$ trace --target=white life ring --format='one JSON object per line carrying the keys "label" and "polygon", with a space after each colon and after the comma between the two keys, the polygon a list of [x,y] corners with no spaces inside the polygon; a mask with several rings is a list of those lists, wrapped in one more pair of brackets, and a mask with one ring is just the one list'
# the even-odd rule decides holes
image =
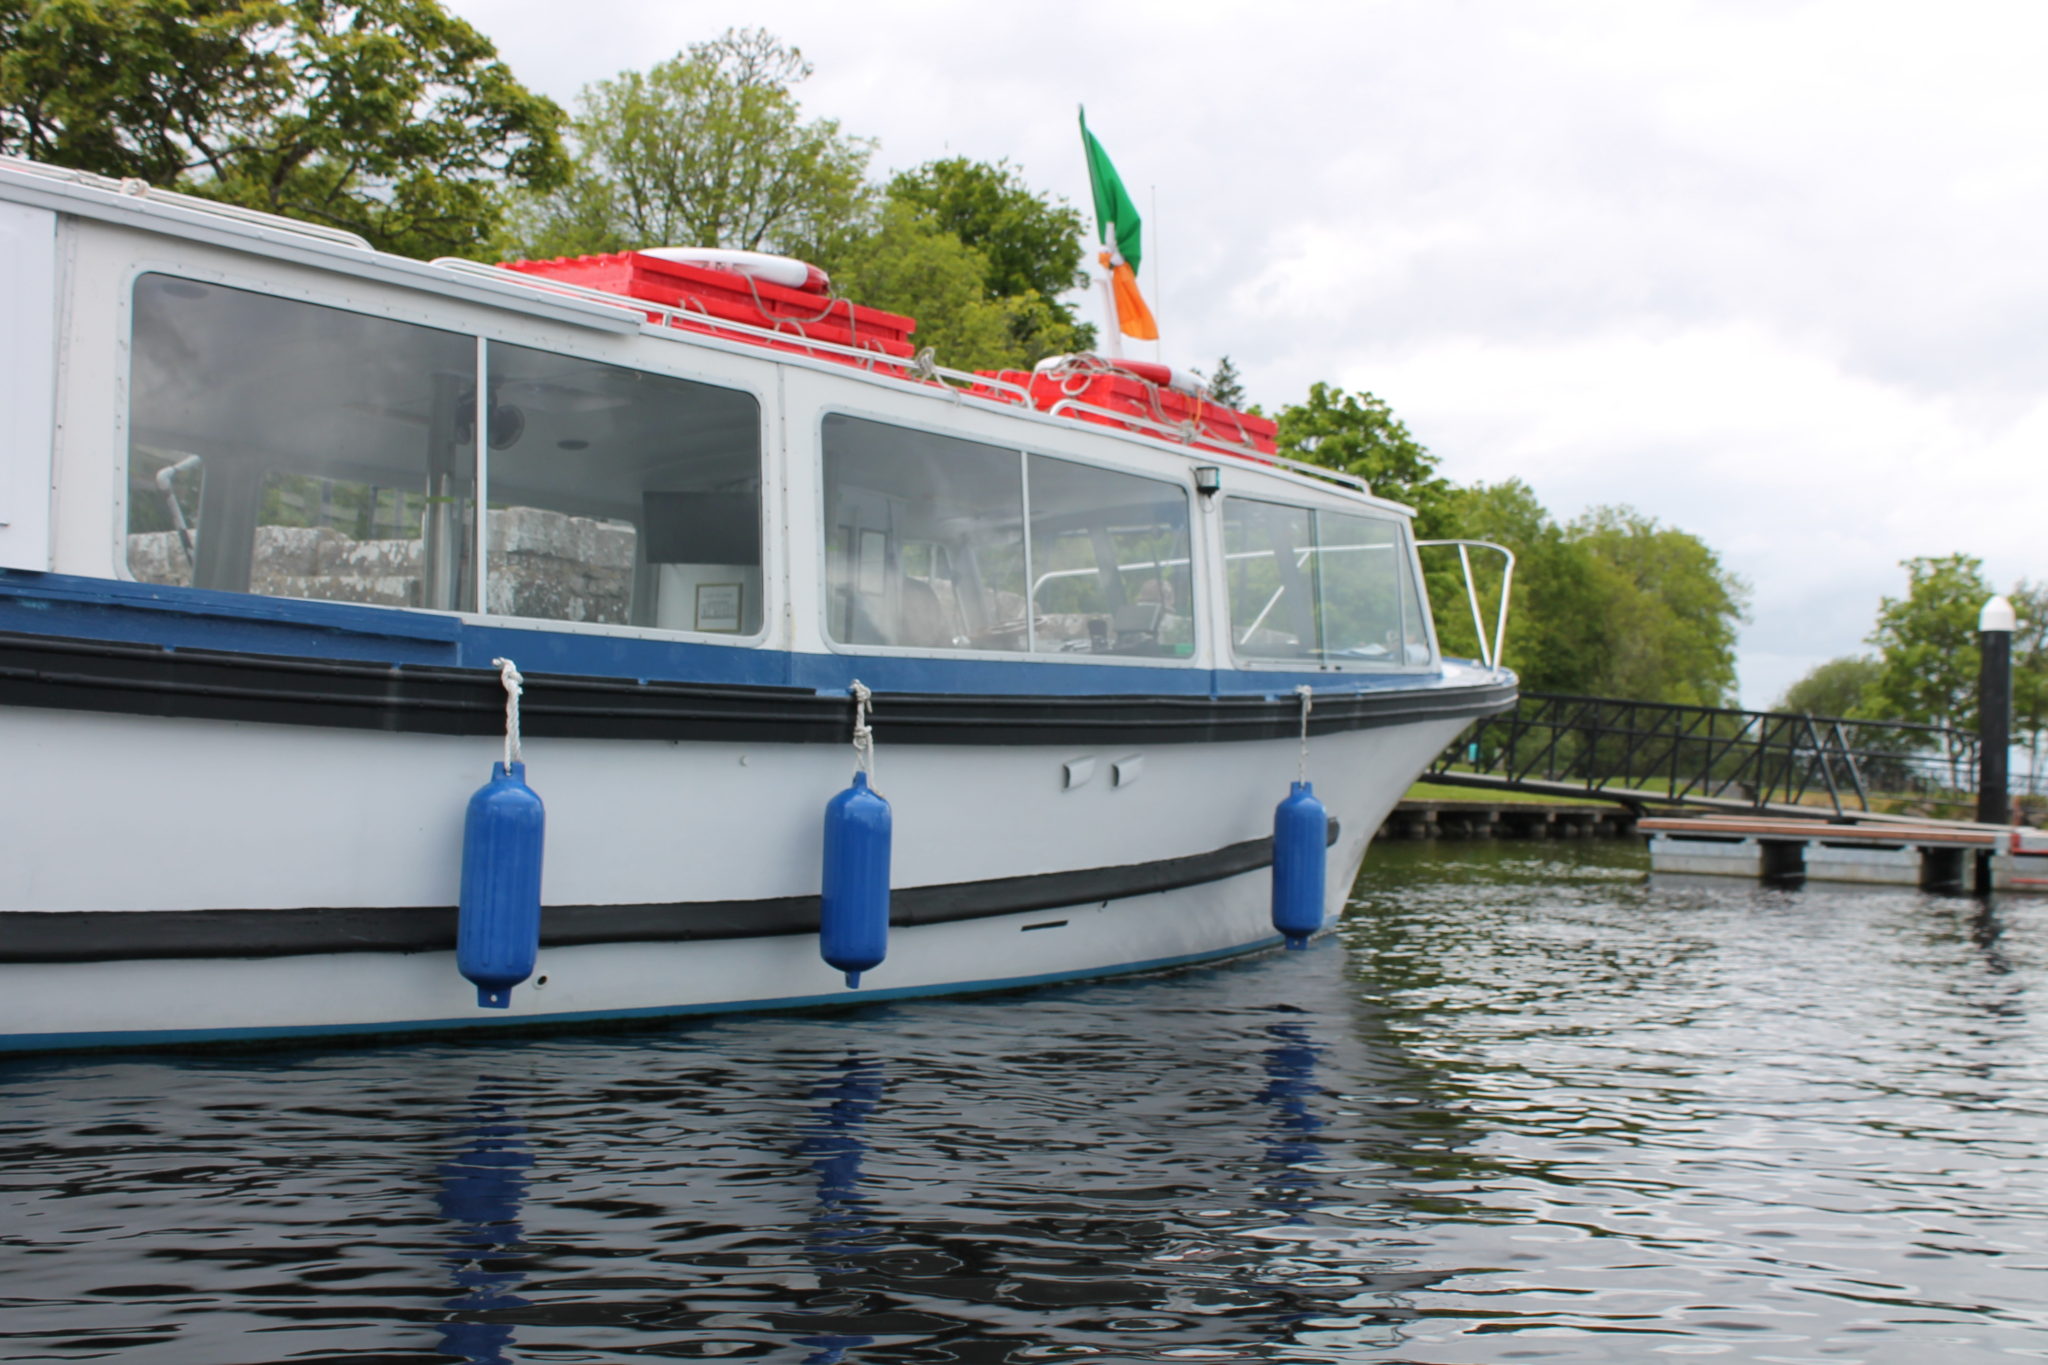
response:
{"label": "white life ring", "polygon": [[1161,363],[1083,353],[1049,357],[1037,363],[1034,372],[1045,373],[1075,369],[1107,369],[1120,371],[1149,383],[1199,397],[1207,397],[1207,384],[1190,372]]}
{"label": "white life ring", "polygon": [[661,247],[642,250],[639,254],[677,263],[728,270],[784,287],[822,293],[829,287],[829,277],[818,267],[794,258],[740,249],[685,247]]}

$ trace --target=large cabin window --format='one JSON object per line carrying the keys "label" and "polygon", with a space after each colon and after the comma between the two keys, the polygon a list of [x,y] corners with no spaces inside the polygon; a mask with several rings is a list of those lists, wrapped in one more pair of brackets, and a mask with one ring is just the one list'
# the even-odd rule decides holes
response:
{"label": "large cabin window", "polygon": [[474,601],[473,527],[476,342],[465,335],[151,273],[135,283],[131,377],[127,560],[132,575],[143,581],[294,597],[466,610]]}
{"label": "large cabin window", "polygon": [[1240,658],[1281,661],[1306,660],[1336,664],[1415,664],[1429,661],[1428,637],[1414,583],[1407,539],[1400,523],[1392,520],[1233,498],[1224,507],[1225,546],[1233,649]]}
{"label": "large cabin window", "polygon": [[823,420],[827,632],[836,643],[934,650],[994,650],[1069,655],[1187,658],[1194,648],[1189,496],[1184,485],[835,414]]}
{"label": "large cabin window", "polygon": [[761,553],[761,461],[759,404],[750,394],[495,342],[488,347],[486,370],[491,411],[486,494],[486,610],[501,615],[751,634],[763,621]]}
{"label": "large cabin window", "polygon": [[475,520],[476,425],[486,411],[486,512],[482,610],[508,616],[752,635],[762,624],[760,406],[745,393],[495,342],[486,347],[481,403],[475,337],[153,273],[135,284],[127,554],[130,573],[143,581],[293,597],[454,610],[479,610]]}
{"label": "large cabin window", "polygon": [[1027,650],[1028,646],[1022,471],[1020,452],[835,414],[824,418],[822,434],[824,478],[828,634],[839,643],[933,649]]}
{"label": "large cabin window", "polygon": [[1034,455],[1028,462],[1033,646],[1039,652],[1185,657],[1194,651],[1188,496],[1184,486]]}

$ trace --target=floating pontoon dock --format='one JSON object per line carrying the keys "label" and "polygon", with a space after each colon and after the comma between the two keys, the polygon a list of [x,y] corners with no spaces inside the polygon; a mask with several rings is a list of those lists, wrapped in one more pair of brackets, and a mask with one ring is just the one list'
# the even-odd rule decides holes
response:
{"label": "floating pontoon dock", "polygon": [[1865,817],[1845,821],[1715,816],[1644,818],[1636,826],[1647,838],[1655,872],[1745,876],[1780,885],[1819,881],[1918,886],[1931,891],[1958,894],[1991,890],[2048,892],[2048,831],[1937,821],[1911,821]]}

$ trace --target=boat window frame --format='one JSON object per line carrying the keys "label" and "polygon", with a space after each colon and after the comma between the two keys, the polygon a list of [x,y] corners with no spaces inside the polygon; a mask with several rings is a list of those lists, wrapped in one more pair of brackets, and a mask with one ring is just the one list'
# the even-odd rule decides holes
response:
{"label": "boat window frame", "polygon": [[[1268,672],[1327,672],[1389,674],[1433,673],[1441,670],[1441,654],[1437,644],[1433,616],[1421,572],[1412,519],[1377,505],[1334,505],[1321,500],[1290,500],[1285,497],[1238,492],[1222,494],[1217,510],[1216,553],[1221,587],[1220,616],[1224,648],[1233,664],[1240,670]],[[1240,650],[1231,607],[1227,526],[1230,504],[1238,502],[1261,504],[1309,514],[1311,535],[1320,549],[1320,515],[1327,514],[1383,522],[1396,527],[1395,555],[1409,581],[1406,593],[1396,584],[1396,611],[1405,612],[1405,602],[1411,595],[1420,614],[1421,635],[1429,647],[1427,660],[1333,660],[1323,653],[1320,640],[1314,656],[1263,655]],[[1404,617],[1396,627],[1405,645],[1407,633]]]}
{"label": "boat window frame", "polygon": [[[363,281],[375,298],[366,299],[305,280],[288,281],[152,253],[132,255],[119,276],[113,321],[119,358],[113,373],[110,522],[111,577],[138,585],[128,561],[129,494],[134,435],[135,296],[138,283],[146,276],[158,276],[462,336],[474,346],[480,419],[488,390],[488,352],[493,342],[593,364],[637,371],[747,395],[754,402],[761,486],[759,519],[762,614],[758,630],[743,634],[488,613],[489,442],[475,441],[473,554],[477,568],[474,607],[457,609],[277,596],[244,589],[206,589],[258,602],[293,603],[431,614],[494,627],[759,648],[768,643],[789,591],[782,574],[773,504],[781,493],[772,426],[780,417],[774,361],[717,354],[763,368],[758,381],[746,383],[676,365],[645,363],[668,352],[655,351],[626,363],[559,335],[547,320],[520,316],[514,325],[480,323],[478,305],[435,299],[407,307],[385,296],[404,288],[382,281]],[[322,285],[338,283],[332,270],[289,263],[288,272],[317,271]],[[627,347],[637,334],[625,333]]]}
{"label": "boat window frame", "polygon": [[[1204,534],[1191,465],[1181,481],[1157,473],[1032,444],[988,438],[843,403],[821,402],[811,423],[814,502],[811,550],[818,557],[812,585],[817,595],[815,624],[824,647],[833,654],[945,661],[964,661],[1163,668],[1208,667],[1203,661],[1210,634],[1205,605],[1207,594],[1201,570]],[[830,509],[826,498],[825,422],[835,417],[892,427],[927,437],[950,438],[1015,454],[1018,465],[1027,625],[1026,646],[1018,651],[851,643],[837,639],[832,631],[829,530]],[[1187,511],[1191,559],[1190,589],[1196,599],[1189,613],[1193,639],[1187,656],[1150,656],[1036,651],[1030,647],[1031,521],[1028,468],[1034,456],[1150,481],[1181,492]]]}

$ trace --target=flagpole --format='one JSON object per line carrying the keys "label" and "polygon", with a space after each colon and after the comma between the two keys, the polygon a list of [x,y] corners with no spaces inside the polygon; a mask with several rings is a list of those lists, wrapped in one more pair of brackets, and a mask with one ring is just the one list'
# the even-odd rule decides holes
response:
{"label": "flagpole", "polygon": [[[1144,254],[1154,263],[1153,280],[1154,288],[1152,312],[1156,323],[1163,308],[1163,285],[1161,281],[1160,250],[1162,236],[1157,206],[1157,194],[1156,185],[1150,185],[1151,248]],[[1163,327],[1158,327],[1159,335],[1153,339],[1154,361],[1163,361]]]}
{"label": "flagpole", "polygon": [[1105,324],[1103,335],[1106,339],[1105,350],[1111,359],[1121,359],[1123,354],[1120,339],[1120,325],[1117,317],[1111,278],[1107,273],[1097,275],[1097,283],[1104,310]]}
{"label": "flagpole", "polygon": [[[1107,339],[1103,349],[1112,359],[1122,358],[1119,333],[1120,329],[1115,309],[1114,295],[1109,272],[1100,269],[1099,262],[1091,268],[1091,273],[1097,271],[1096,282],[1104,313],[1105,325],[1102,335]],[[1085,107],[1079,109],[1079,129],[1083,152],[1084,165],[1090,165],[1091,191],[1094,179],[1085,116]],[[1116,240],[1113,227],[1108,234],[1111,242]]]}

